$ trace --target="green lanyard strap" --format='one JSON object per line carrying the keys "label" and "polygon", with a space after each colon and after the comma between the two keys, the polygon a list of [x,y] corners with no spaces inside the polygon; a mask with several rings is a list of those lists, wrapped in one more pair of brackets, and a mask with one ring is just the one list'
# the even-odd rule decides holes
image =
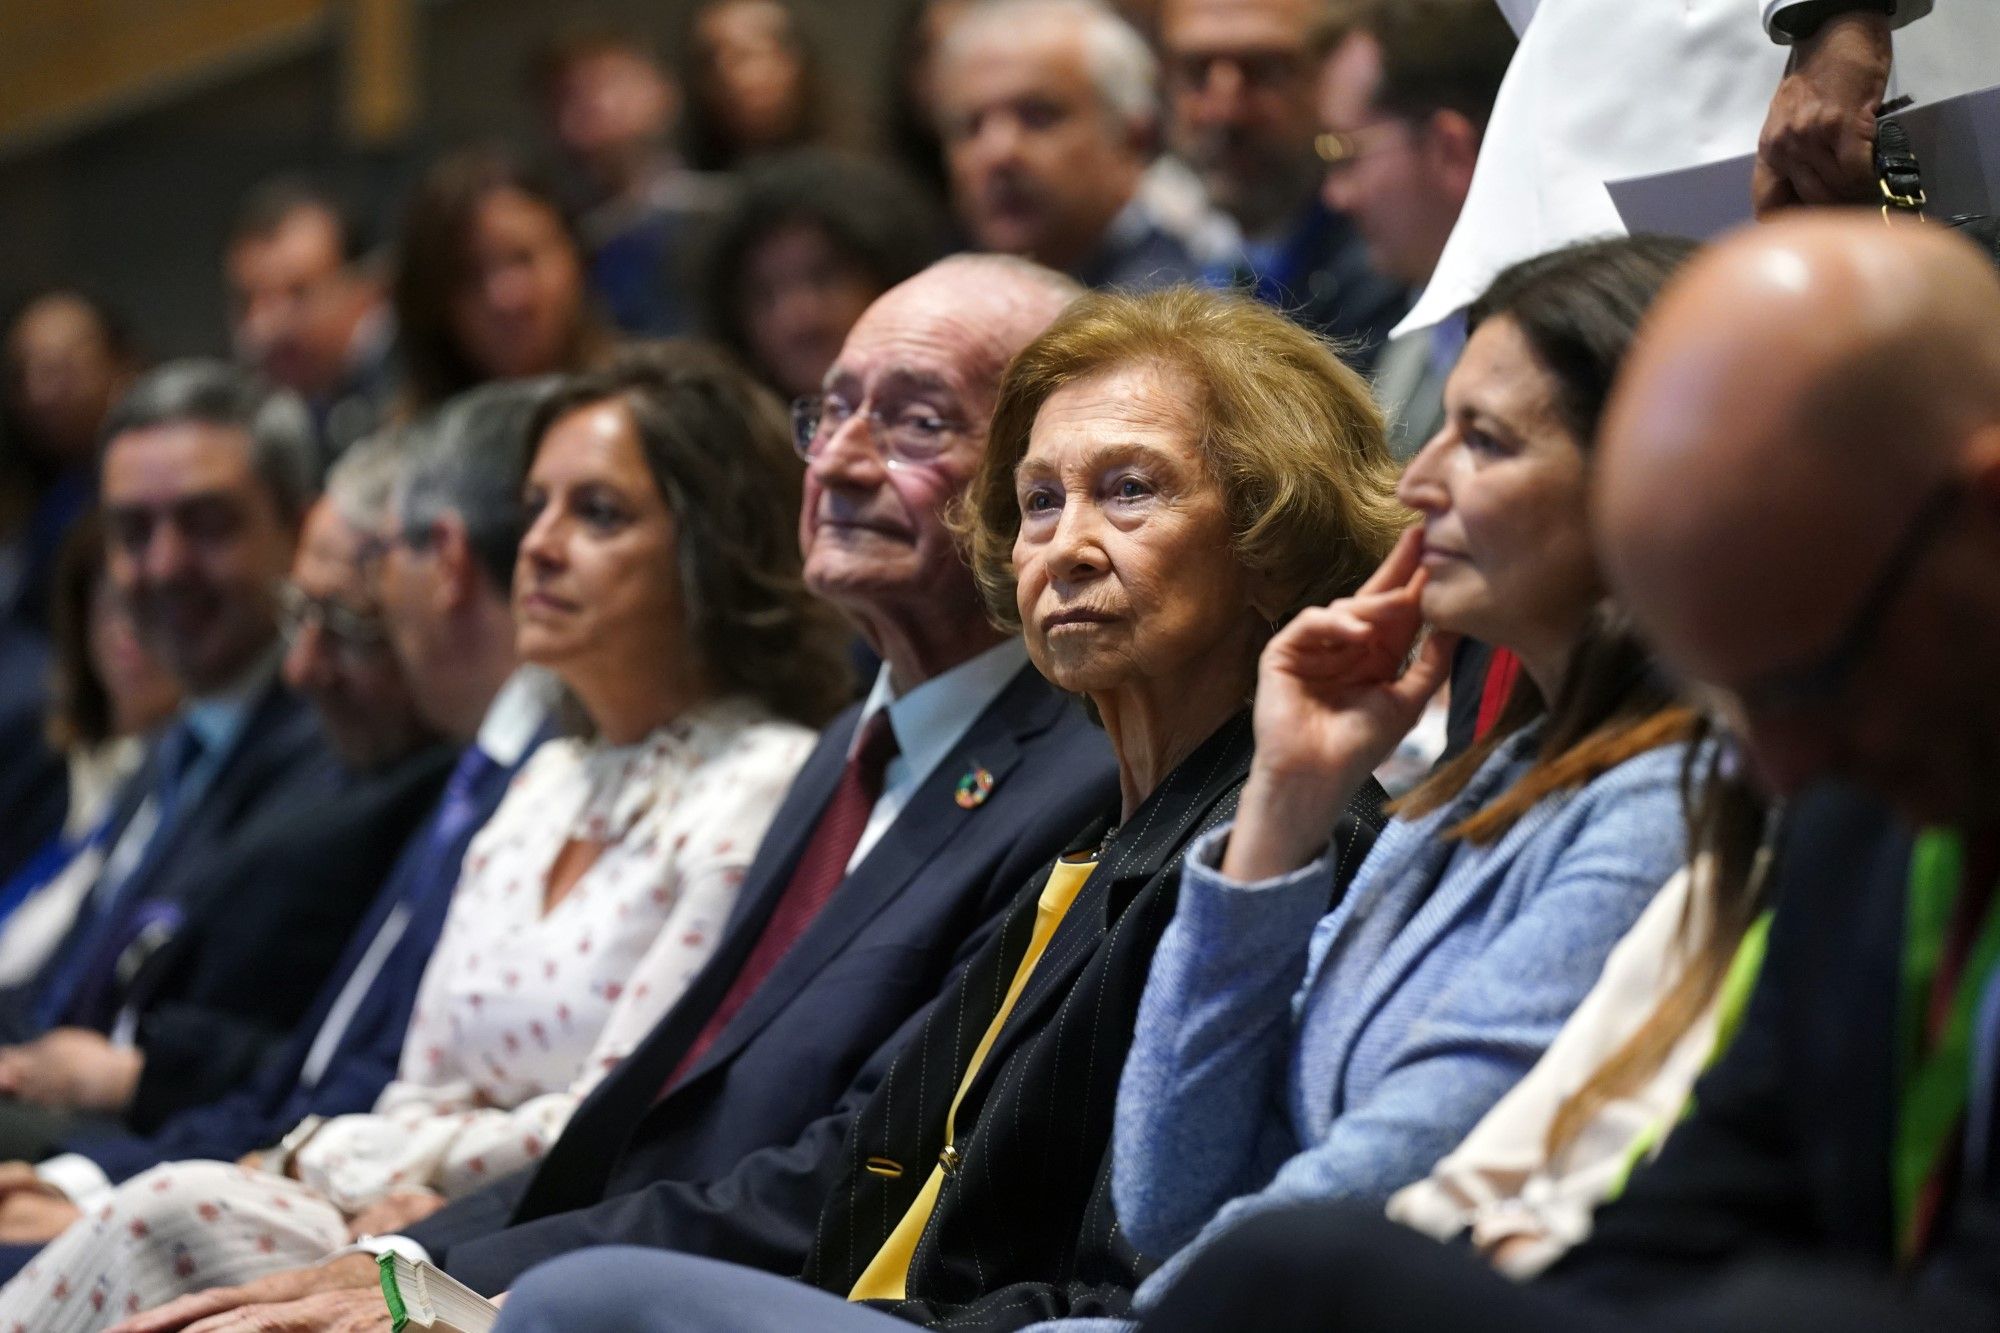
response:
{"label": "green lanyard strap", "polygon": [[1927,1186],[1947,1169],[1946,1158],[1969,1099],[1971,1038],[1978,1001],[2000,960],[2000,913],[1989,904],[1955,991],[1947,1021],[1934,1046],[1926,1049],[1927,1016],[1966,869],[1963,840],[1955,830],[1927,830],[1915,841],[1910,862],[1898,1033],[1900,1099],[1893,1144],[1892,1192],[1898,1256],[1906,1264],[1916,1259],[1923,1238],[1919,1207]]}

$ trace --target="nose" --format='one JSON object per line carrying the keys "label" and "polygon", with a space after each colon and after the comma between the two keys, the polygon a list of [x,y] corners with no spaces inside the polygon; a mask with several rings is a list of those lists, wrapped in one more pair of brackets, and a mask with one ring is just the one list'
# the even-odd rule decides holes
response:
{"label": "nose", "polygon": [[1071,585],[1088,583],[1108,571],[1109,561],[1101,540],[1102,514],[1096,505],[1073,502],[1065,505],[1050,543],[1049,568],[1054,583]]}
{"label": "nose", "polygon": [[517,552],[517,568],[520,573],[534,572],[545,573],[560,568],[564,558],[562,521],[556,501],[552,499],[541,508],[524,534]]}
{"label": "nose", "polygon": [[143,573],[149,582],[163,583],[175,580],[187,571],[191,562],[191,550],[176,522],[168,519],[154,522],[148,535],[142,558]]}
{"label": "nose", "polygon": [[1345,167],[1331,167],[1324,174],[1321,187],[1321,200],[1330,211],[1345,214],[1352,214],[1361,202],[1359,194],[1354,185],[1353,172]]}
{"label": "nose", "polygon": [[1208,61],[1201,69],[1197,89],[1196,108],[1198,118],[1209,124],[1226,125],[1240,122],[1245,110],[1247,83],[1241,66],[1235,59],[1217,58]]}
{"label": "nose", "polygon": [[1445,480],[1445,458],[1451,446],[1452,425],[1448,421],[1408,463],[1397,484],[1397,499],[1407,507],[1428,515],[1435,515],[1449,507],[1449,492]]}
{"label": "nose", "polygon": [[295,690],[309,693],[322,691],[330,685],[337,674],[331,640],[317,620],[308,619],[300,628],[287,649],[282,664],[282,671],[286,684]]}
{"label": "nose", "polygon": [[809,473],[822,485],[851,490],[871,490],[881,485],[887,476],[884,453],[872,436],[872,426],[866,411],[857,410],[826,437],[817,441],[808,465]]}

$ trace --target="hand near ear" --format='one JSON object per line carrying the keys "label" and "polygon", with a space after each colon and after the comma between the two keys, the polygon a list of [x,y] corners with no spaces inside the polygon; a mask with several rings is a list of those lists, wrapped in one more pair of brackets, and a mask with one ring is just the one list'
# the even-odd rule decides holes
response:
{"label": "hand near ear", "polygon": [[1424,633],[1419,601],[1427,578],[1421,568],[1422,531],[1407,531],[1381,567],[1354,596],[1302,612],[1272,639],[1261,657],[1254,715],[1257,749],[1222,869],[1231,878],[1260,881],[1307,864],[1325,845],[1347,801],[1417,722],[1428,702],[1448,677],[1456,636]]}

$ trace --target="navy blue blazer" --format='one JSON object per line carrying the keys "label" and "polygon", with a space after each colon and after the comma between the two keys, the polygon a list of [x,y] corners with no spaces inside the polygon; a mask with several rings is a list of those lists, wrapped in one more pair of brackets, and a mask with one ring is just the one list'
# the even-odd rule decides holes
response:
{"label": "navy blue blazer", "polygon": [[[872,1091],[873,1060],[978,948],[1015,894],[1044,868],[1079,827],[1118,809],[1117,775],[1107,739],[1076,707],[1025,666],[946,757],[809,928],[668,1097],[659,1092],[731,983],[770,916],[838,780],[858,717],[854,708],[829,727],[781,807],[746,877],[738,909],[713,960],[643,1044],[586,1100],[540,1166],[459,1201],[410,1230],[449,1271],[482,1290],[499,1291],[535,1262],[588,1245],[627,1241],[702,1251],[712,1230],[729,1227],[745,1198],[809,1225],[828,1184],[824,1172],[853,1109]],[[995,777],[990,799],[968,810],[954,799],[958,779],[977,765]],[[803,1253],[808,1236],[777,1236],[776,1250]]]}
{"label": "navy blue blazer", "polygon": [[[274,676],[257,696],[233,749],[199,800],[159,836],[165,841],[134,873],[126,891],[136,903],[171,895],[170,882],[196,883],[196,869],[214,864],[246,829],[275,814],[310,810],[339,788],[345,778],[309,704]],[[0,1036],[18,1040],[35,1034],[34,999],[60,967],[75,941],[75,929],[37,979],[0,997]],[[114,829],[131,820],[153,785],[152,755],[122,787],[114,803]]]}
{"label": "navy blue blazer", "polygon": [[[420,981],[440,933],[467,846],[503,798],[517,767],[489,771],[473,793],[478,816],[448,846],[433,854],[429,846],[438,810],[434,807],[406,843],[367,914],[291,1038],[265,1058],[246,1082],[220,1099],[181,1110],[149,1134],[85,1135],[62,1145],[92,1159],[116,1182],[167,1161],[195,1159],[230,1160],[275,1143],[304,1118],[368,1111],[395,1072]],[[411,910],[406,926],[346,1026],[319,1078],[309,1085],[300,1081],[306,1058],[339,995],[392,912],[401,903]]]}

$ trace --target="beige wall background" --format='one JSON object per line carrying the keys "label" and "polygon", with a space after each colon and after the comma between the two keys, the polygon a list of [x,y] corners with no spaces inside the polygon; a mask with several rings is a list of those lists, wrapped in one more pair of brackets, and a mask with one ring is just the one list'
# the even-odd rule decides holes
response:
{"label": "beige wall background", "polygon": [[[519,72],[538,39],[561,21],[608,19],[650,34],[669,51],[686,16],[684,0],[0,0],[0,303],[46,283],[75,283],[103,296],[129,320],[144,349],[158,357],[220,351],[224,339],[217,253],[235,201],[250,184],[276,170],[299,166],[329,173],[389,223],[394,199],[426,158],[441,148],[496,135],[532,145],[535,125],[520,92]],[[878,118],[884,96],[886,52],[899,0],[798,0],[838,82],[864,122]],[[370,146],[357,144],[406,109],[408,132]]]}

